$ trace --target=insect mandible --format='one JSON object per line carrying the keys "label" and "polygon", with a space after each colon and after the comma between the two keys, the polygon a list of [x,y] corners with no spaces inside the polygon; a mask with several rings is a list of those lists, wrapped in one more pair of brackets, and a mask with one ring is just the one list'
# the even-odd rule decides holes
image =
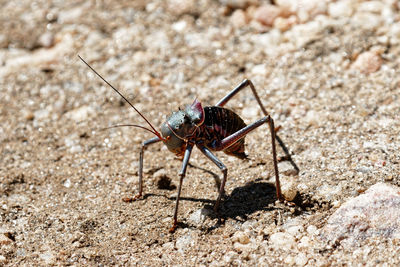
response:
{"label": "insect mandible", "polygon": [[[107,81],[84,60],[78,55],[81,60],[97,75],[126,101],[146,122],[151,128],[133,124],[117,125],[118,126],[128,126],[137,127],[153,133],[156,136],[143,142],[141,147],[139,161],[139,192],[134,198],[123,198],[126,203],[141,198],[143,194],[143,155],[146,147],[157,142],[163,142],[169,150],[179,156],[183,156],[183,161],[181,169],[179,173],[180,178],[176,200],[172,226],[169,232],[173,232],[176,230],[178,223],[177,215],[182,186],[193,147],[195,146],[220,169],[223,174],[223,178],[219,190],[219,194],[214,206],[214,211],[217,213],[224,191],[228,170],[224,164],[214,155],[213,151],[222,151],[228,154],[243,159],[247,157],[244,151],[244,139],[247,134],[267,122],[270,130],[275,177],[276,195],[279,200],[283,201],[280,184],[275,141],[277,138],[274,126],[274,121],[264,107],[258,95],[252,82],[247,79],[243,81],[214,106],[202,107],[202,105],[197,99],[190,105],[184,109],[173,112],[161,126],[161,132],[157,131],[142,113],[124,96],[113,86]],[[227,102],[240,91],[246,87],[250,87],[254,96],[265,116],[250,125],[246,125],[242,119],[235,112],[223,107]],[[287,155],[287,151],[280,139],[278,139],[279,143],[282,147]]]}

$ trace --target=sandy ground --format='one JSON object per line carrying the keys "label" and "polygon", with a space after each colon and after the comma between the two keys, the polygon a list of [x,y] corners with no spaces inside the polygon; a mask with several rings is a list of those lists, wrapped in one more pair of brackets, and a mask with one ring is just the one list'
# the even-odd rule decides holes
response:
{"label": "sandy ground", "polygon": [[[400,21],[395,1],[382,1],[382,13],[361,5],[363,1],[352,1],[352,13],[337,16],[326,8],[320,15],[311,13],[286,29],[266,26],[251,17],[260,1],[176,1],[54,1],[2,1],[0,15],[0,265],[180,265],[184,266],[203,265],[221,266],[232,265],[344,265],[398,263],[399,242],[391,239],[362,240],[353,248],[322,239],[320,234],[329,216],[342,204],[378,182],[399,185],[399,130],[399,66]],[[167,232],[171,224],[181,162],[161,144],[150,145],[144,160],[144,198],[131,203],[122,202],[122,198],[133,196],[137,191],[140,142],[153,137],[148,132],[133,128],[100,129],[116,124],[127,123],[146,124],[137,114],[78,59],[78,53],[123,93],[158,128],[170,113],[192,102],[196,97],[204,106],[213,105],[246,77],[253,81],[264,104],[280,128],[279,135],[287,145],[300,171],[296,176],[287,161],[279,162],[284,190],[299,191],[293,202],[280,203],[276,201],[269,129],[264,125],[246,137],[246,149],[249,159],[245,161],[216,153],[228,168],[227,195],[221,206],[222,225],[211,209],[217,197],[216,181],[222,176],[217,167],[195,149],[184,181],[179,213],[180,225],[174,234]],[[226,105],[250,123],[263,116],[250,90],[242,92]],[[247,8],[239,5],[244,2],[252,2]],[[279,147],[278,154],[283,157],[283,152]]]}

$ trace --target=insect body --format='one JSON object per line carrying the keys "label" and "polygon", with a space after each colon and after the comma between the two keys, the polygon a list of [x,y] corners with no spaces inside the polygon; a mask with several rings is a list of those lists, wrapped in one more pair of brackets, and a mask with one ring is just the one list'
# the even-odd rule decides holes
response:
{"label": "insect body", "polygon": [[[161,133],[157,131],[147,119],[115,88],[101,76],[79,56],[80,59],[123,98],[148,124],[150,128],[130,124],[117,126],[129,126],[141,128],[153,133],[155,137],[143,142],[140,153],[139,162],[139,194],[132,198],[125,198],[124,201],[129,202],[142,197],[143,191],[142,183],[143,179],[143,156],[145,148],[154,143],[163,142],[171,152],[183,157],[182,167],[179,173],[180,179],[176,201],[173,221],[173,225],[169,232],[174,232],[178,224],[177,215],[182,185],[193,147],[196,146],[202,153],[219,167],[223,174],[223,178],[219,190],[219,194],[214,207],[214,211],[218,212],[219,205],[223,194],[227,176],[227,167],[214,155],[213,151],[223,151],[229,155],[232,155],[242,159],[247,157],[244,151],[244,138],[250,132],[263,124],[267,123],[269,126],[271,137],[273,159],[276,182],[276,195],[279,200],[283,200],[280,186],[275,141],[276,138],[288,156],[287,150],[280,139],[276,137],[274,125],[274,121],[264,108],[252,82],[246,79],[222,99],[215,106],[203,107],[200,102],[196,100],[184,109],[173,112],[161,126]],[[234,112],[223,107],[227,102],[240,91],[248,86],[250,87],[257,101],[265,116],[252,124],[246,125],[242,119]]]}

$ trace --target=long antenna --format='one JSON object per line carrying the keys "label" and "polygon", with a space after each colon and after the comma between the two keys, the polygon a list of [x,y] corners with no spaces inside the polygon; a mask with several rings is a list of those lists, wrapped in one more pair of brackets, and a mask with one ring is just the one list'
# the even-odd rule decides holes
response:
{"label": "long antenna", "polygon": [[143,129],[148,131],[156,135],[158,135],[150,129],[147,128],[139,125],[133,124],[122,124],[120,125],[112,125],[112,126],[100,129],[101,131],[110,129],[114,128],[123,127],[135,127]]}
{"label": "long antenna", "polygon": [[137,125],[130,125],[128,126],[136,127],[140,128],[145,129],[151,132],[161,139],[161,140],[165,140],[161,135],[146,118],[140,111],[136,109],[134,105],[111,84],[105,79],[93,68],[79,55],[78,54],[79,59],[87,66],[100,78],[116,92],[136,111],[146,122],[151,128],[152,130],[149,129],[145,127]]}

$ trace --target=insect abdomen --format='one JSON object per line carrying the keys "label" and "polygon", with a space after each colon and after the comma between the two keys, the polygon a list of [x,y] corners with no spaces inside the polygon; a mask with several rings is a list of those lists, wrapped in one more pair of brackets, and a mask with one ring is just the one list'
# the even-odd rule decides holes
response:
{"label": "insect abdomen", "polygon": [[[203,125],[205,126],[205,144],[208,148],[213,149],[216,142],[217,143],[246,126],[244,122],[237,114],[230,110],[225,108],[214,106],[204,108],[205,114],[205,120]],[[244,151],[244,137],[229,147],[223,150],[227,154],[235,156],[242,159],[247,157]]]}

